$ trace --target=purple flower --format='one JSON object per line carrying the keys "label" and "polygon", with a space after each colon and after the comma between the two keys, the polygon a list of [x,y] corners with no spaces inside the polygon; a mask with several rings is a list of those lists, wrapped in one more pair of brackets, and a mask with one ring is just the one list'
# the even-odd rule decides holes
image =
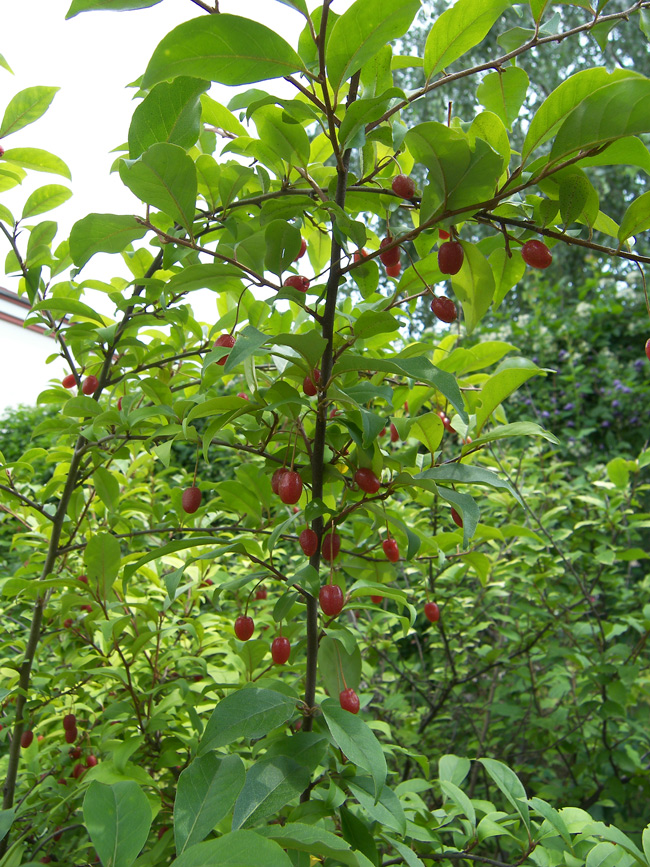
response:
{"label": "purple flower", "polygon": [[574,409],[574,404],[570,402],[566,404],[565,403],[564,410],[566,411],[570,411]]}
{"label": "purple flower", "polygon": [[605,428],[609,428],[611,424],[612,423],[608,420],[604,420],[601,424],[601,427]]}
{"label": "purple flower", "polygon": [[617,408],[620,406],[620,402],[618,400],[614,400],[610,403],[613,408]]}
{"label": "purple flower", "polygon": [[541,417],[546,419],[550,417],[550,413],[547,411],[542,411],[541,413]]}

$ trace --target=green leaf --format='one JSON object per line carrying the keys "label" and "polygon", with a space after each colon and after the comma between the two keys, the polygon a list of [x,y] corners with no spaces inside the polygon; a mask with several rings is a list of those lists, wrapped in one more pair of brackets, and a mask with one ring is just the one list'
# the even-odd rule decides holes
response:
{"label": "green leaf", "polygon": [[110,786],[93,780],[90,785],[83,801],[84,822],[94,846],[103,864],[113,867],[131,867],[146,842],[152,822],[152,814],[148,799],[137,784],[132,781],[117,782]]}
{"label": "green leaf", "polygon": [[66,15],[66,20],[86,11],[101,11],[105,10],[112,11],[135,10],[151,7],[161,2],[161,0],[73,0],[73,1]]}
{"label": "green leaf", "polygon": [[424,56],[424,71],[427,79],[449,66],[454,61],[481,42],[504,11],[512,5],[512,0],[483,0],[478,8],[475,0],[458,0],[453,6],[438,16],[427,38]]}
{"label": "green leaf", "polygon": [[461,241],[465,254],[465,258],[462,269],[452,277],[452,284],[454,292],[462,304],[468,334],[470,334],[489,308],[494,295],[495,287],[493,272],[488,261],[476,246]]}
{"label": "green leaf", "polygon": [[148,88],[161,81],[184,75],[199,78],[204,78],[227,85],[240,85],[289,75],[303,69],[302,61],[289,44],[272,30],[257,22],[225,13],[199,17],[181,24],[166,35],[156,48],[143,77],[142,86]]}
{"label": "green leaf", "polygon": [[32,311],[46,310],[60,317],[67,315],[76,315],[98,323],[103,326],[105,324],[102,316],[95,310],[91,307],[76,299],[57,296],[36,303],[32,307]]}
{"label": "green leaf", "polygon": [[265,268],[278,276],[291,265],[300,251],[301,239],[300,229],[284,220],[273,220],[266,225],[265,232],[265,238],[267,245],[265,256]]}
{"label": "green leaf", "polygon": [[202,841],[227,814],[234,804],[244,784],[246,774],[242,760],[238,755],[218,756],[210,752],[196,759],[180,774],[174,806],[174,830],[176,850],[178,855],[193,845]]}
{"label": "green leaf", "polygon": [[498,372],[491,376],[483,385],[480,393],[479,404],[476,411],[476,429],[478,433],[494,410],[512,393],[531,377],[543,374],[543,371],[538,368],[531,362],[526,362],[522,359],[522,366],[509,368]]}
{"label": "green leaf", "polygon": [[112,585],[119,573],[121,562],[120,542],[113,536],[104,532],[99,532],[91,536],[84,550],[84,563],[90,586],[97,587],[101,598],[106,599],[112,595]]}
{"label": "green leaf", "polygon": [[207,724],[197,754],[203,755],[212,750],[230,743],[242,737],[250,739],[262,737],[274,728],[284,723],[293,715],[295,708],[295,700],[273,690],[256,688],[244,688],[231,693],[217,704]]}
{"label": "green leaf", "polygon": [[13,75],[13,71],[3,55],[1,53],[0,55],[0,66],[8,71]]}
{"label": "green leaf", "polygon": [[284,825],[275,824],[264,826],[258,829],[258,833],[275,840],[283,847],[340,860],[347,864],[357,864],[356,860],[347,860],[346,853],[353,857],[348,843],[335,834],[317,825],[294,822],[290,822]]}
{"label": "green leaf", "polygon": [[632,202],[625,211],[618,233],[618,239],[622,242],[626,241],[628,238],[646,231],[650,228],[650,192],[646,192],[641,195]]}
{"label": "green leaf", "polygon": [[110,511],[114,511],[117,507],[119,499],[120,490],[118,481],[109,470],[104,467],[98,467],[93,474],[93,484],[98,495],[102,501]]}
{"label": "green leaf", "polygon": [[15,809],[0,810],[0,840],[4,839],[11,827],[13,823],[15,815]]}
{"label": "green leaf", "polygon": [[348,786],[351,792],[372,819],[402,835],[406,834],[406,819],[403,808],[396,794],[385,785],[382,789],[378,800],[373,799],[373,783],[370,778],[358,776],[348,782]]}
{"label": "green leaf", "polygon": [[428,469],[414,476],[415,479],[432,479],[438,481],[450,481],[458,483],[486,485],[491,487],[504,489],[508,490],[517,501],[523,504],[521,498],[508,481],[501,479],[493,472],[473,465],[458,463],[451,463]]}
{"label": "green leaf", "polygon": [[43,115],[51,103],[59,88],[53,87],[36,86],[25,89],[14,96],[7,106],[0,129],[0,138],[3,138],[32,123]]}
{"label": "green leaf", "polygon": [[156,143],[135,160],[121,160],[119,170],[123,183],[142,201],[164,212],[176,220],[191,233],[197,193],[197,177],[194,162],[182,147],[167,143]]}
{"label": "green leaf", "polygon": [[322,637],[319,647],[318,662],[319,672],[325,688],[330,697],[338,700],[339,693],[347,686],[358,690],[361,677],[361,655],[358,645],[355,643],[353,652],[349,653],[340,641],[336,640],[336,632],[332,631],[329,635]]}
{"label": "green leaf", "polygon": [[258,761],[249,768],[244,785],[235,804],[232,824],[233,830],[254,825],[268,816],[275,814],[305,790],[310,780],[310,774],[304,766],[297,763],[287,756],[280,755],[266,760]]}
{"label": "green leaf", "polygon": [[384,754],[380,744],[373,732],[364,721],[357,716],[341,708],[338,702],[331,699],[327,699],[321,703],[321,707],[325,720],[335,743],[352,762],[365,770],[371,775],[374,782],[376,800],[378,798],[387,776],[387,769]]}
{"label": "green leaf", "polygon": [[33,217],[53,209],[59,206],[69,199],[72,195],[72,191],[64,186],[51,184],[41,187],[34,191],[28,198],[24,206],[22,214],[22,219]]}
{"label": "green leaf", "polygon": [[368,61],[372,59],[382,47],[405,34],[420,8],[420,0],[385,0],[370,7],[367,0],[356,0],[337,20],[329,37],[326,50],[326,64],[329,81],[335,91]]}
{"label": "green leaf", "polygon": [[523,785],[515,773],[506,765],[496,760],[487,758],[479,758],[478,760],[521,817],[530,833],[530,821],[527,796]]}
{"label": "green leaf", "polygon": [[[358,856],[366,858],[368,864],[379,867],[380,863],[376,840],[367,823],[344,806],[339,808],[341,830],[343,837],[357,852]],[[359,859],[358,864],[364,864]]]}
{"label": "green leaf", "polygon": [[306,132],[300,124],[285,121],[285,112],[278,106],[265,105],[256,111],[253,116],[260,140],[281,159],[288,163],[294,164],[298,163],[306,167],[309,161],[310,153],[310,143]]}
{"label": "green leaf", "polygon": [[278,844],[252,831],[244,830],[238,830],[225,834],[216,839],[194,845],[174,861],[174,867],[231,867],[252,867],[257,864],[266,867],[293,867],[291,860]]}
{"label": "green leaf", "polygon": [[148,230],[136,221],[134,217],[125,215],[103,214],[93,213],[76,222],[72,228],[70,236],[70,254],[75,265],[80,268],[87,263],[92,256],[99,252],[114,253],[122,252],[132,241],[143,237]]}
{"label": "green leaf", "polygon": [[6,162],[36,171],[58,174],[70,179],[71,177],[70,170],[64,161],[47,151],[36,148],[13,148],[5,151],[2,159]]}
{"label": "green leaf", "polygon": [[387,110],[392,98],[405,96],[403,92],[397,88],[391,88],[377,97],[357,100],[347,108],[339,129],[339,139],[340,147],[343,148],[347,141],[351,141],[367,124],[379,119]]}
{"label": "green leaf", "polygon": [[571,844],[570,834],[565,822],[559,812],[552,807],[545,801],[536,797],[532,797],[529,801],[530,806],[538,812],[560,835],[565,842],[569,845]]}
{"label": "green leaf", "polygon": [[441,781],[447,780],[458,786],[463,782],[470,770],[471,766],[470,760],[464,757],[459,757],[452,754],[444,754],[438,761],[439,776]]}
{"label": "green leaf", "polygon": [[242,331],[238,333],[235,345],[229,354],[223,369],[226,374],[230,373],[237,366],[248,358],[253,356],[268,341],[269,337],[250,325],[245,327]]}
{"label": "green leaf", "polygon": [[489,111],[497,115],[510,130],[513,123],[518,117],[521,107],[525,99],[529,83],[528,74],[520,67],[511,66],[502,70],[486,75],[477,89],[477,97],[481,104]]}
{"label": "green leaf", "polygon": [[469,820],[472,827],[476,827],[476,815],[474,807],[470,799],[461,789],[449,780],[440,779],[440,785],[444,795],[455,803]]}
{"label": "green leaf", "polygon": [[170,82],[162,82],[154,87],[134,111],[128,133],[129,157],[135,160],[152,145],[161,142],[168,142],[186,149],[195,144],[199,137],[202,108],[200,97],[210,86],[209,82],[195,78],[179,77]]}
{"label": "green leaf", "polygon": [[375,311],[367,310],[362,313],[354,323],[353,330],[356,337],[360,339],[364,339],[369,338],[378,334],[389,333],[399,330],[400,324],[398,320],[388,311]]}
{"label": "green leaf", "polygon": [[505,296],[522,278],[526,269],[526,265],[521,255],[507,255],[505,249],[499,248],[491,253],[488,259],[495,282],[495,287],[492,304],[494,309],[498,308]]}

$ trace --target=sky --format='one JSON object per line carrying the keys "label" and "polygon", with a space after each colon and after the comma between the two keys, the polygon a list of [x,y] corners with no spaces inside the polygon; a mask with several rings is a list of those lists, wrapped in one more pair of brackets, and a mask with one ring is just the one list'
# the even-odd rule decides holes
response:
{"label": "sky", "polygon": [[[126,141],[131,114],[138,102],[133,100],[135,89],[125,87],[140,76],[156,46],[166,33],[185,20],[206,14],[190,0],[163,0],[158,5],[141,10],[114,12],[86,12],[66,21],[65,16],[71,0],[23,0],[19,3],[3,3],[0,51],[14,71],[14,76],[0,67],[0,112],[16,92],[37,85],[61,87],[47,113],[39,120],[1,141],[3,147],[40,147],[62,158],[71,168],[73,197],[65,204],[39,218],[58,221],[60,228],[57,242],[67,236],[73,223],[88,213],[142,213],[142,206],[122,184],[117,173],[109,174],[115,155],[109,152]],[[305,21],[299,13],[277,0],[220,0],[220,11],[235,14],[244,13],[278,31],[294,48]],[[67,184],[66,179],[50,174],[31,172],[21,186],[1,195],[0,201],[18,215],[29,193],[43,184]],[[119,257],[96,256],[82,274],[104,279],[118,273]],[[209,94],[222,103],[228,103],[237,89],[214,84]],[[0,275],[0,285],[16,291],[17,279]],[[351,0],[334,0],[333,9],[340,13],[351,4]],[[268,84],[275,94],[290,86],[280,81]],[[0,245],[0,262],[6,254]],[[310,10],[317,0],[307,0]],[[127,276],[125,267],[119,272]]]}

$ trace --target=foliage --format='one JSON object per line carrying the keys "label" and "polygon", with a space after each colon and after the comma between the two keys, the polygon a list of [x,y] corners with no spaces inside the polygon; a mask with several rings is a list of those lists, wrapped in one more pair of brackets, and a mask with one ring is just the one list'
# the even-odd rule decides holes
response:
{"label": "foliage", "polygon": [[[165,36],[146,66],[118,174],[143,205],[137,214],[89,213],[55,247],[56,223],[34,220],[66,199],[68,187],[49,184],[30,196],[19,219],[0,207],[0,226],[10,246],[7,264],[32,304],[31,320],[55,330],[75,383],[52,383],[38,401],[56,411],[33,431],[51,444],[13,460],[2,454],[1,501],[15,517],[18,567],[1,578],[7,628],[4,637],[2,867],[51,858],[67,864],[90,861],[92,848],[105,865],[274,865],[407,863],[470,860],[497,865],[647,865],[650,846],[636,806],[647,792],[643,725],[646,673],[639,660],[650,626],[646,581],[641,578],[645,451],[634,460],[615,458],[576,494],[553,463],[562,504],[548,497],[543,444],[557,440],[533,420],[508,423],[504,400],[545,372],[504,340],[471,337],[489,312],[504,308],[526,270],[520,247],[536,236],[644,264],[632,241],[650,226],[644,194],[630,202],[617,221],[603,211],[591,178],[599,165],[640,166],[641,135],[650,132],[650,80],[627,69],[588,68],[572,76],[540,106],[521,140],[509,133],[526,91],[470,120],[414,122],[411,107],[448,84],[447,70],[496,33],[509,0],[485,0],[467,27],[475,0],[459,0],[433,22],[417,65],[426,75],[421,88],[406,92],[392,73],[405,65],[393,49],[419,11],[417,0],[356,1],[339,17],[325,3],[309,14],[302,0],[285,0],[306,18],[297,47],[258,23],[210,9]],[[629,10],[596,16],[581,3],[569,4],[582,23],[577,33],[545,31],[553,10],[538,1],[522,8],[528,25],[498,64],[500,77],[519,78],[519,58],[646,12],[641,0]],[[462,308],[462,329],[408,334],[419,301],[443,281]],[[54,88],[31,88],[10,100],[0,130],[2,138],[40,117],[55,96]],[[7,189],[31,169],[70,175],[52,154],[7,148],[0,169]],[[252,86],[281,76],[296,86],[293,100],[253,87],[222,106],[207,94],[210,82]],[[98,251],[121,256],[134,279],[99,279],[92,270]],[[442,229],[462,244],[464,262],[452,279],[438,261]],[[190,298],[200,289],[214,291],[218,319],[210,328],[195,319]],[[329,583],[341,586],[347,603],[338,617],[319,614],[319,593]],[[292,642],[287,667],[269,663],[270,640],[280,634]],[[392,191],[394,176],[413,172],[422,185],[409,200]],[[297,539],[307,524],[317,533],[318,549],[306,560]],[[360,692],[361,713],[349,713],[336,698],[343,689]],[[360,467],[377,474],[378,490],[366,493],[353,478]],[[255,616],[252,639],[236,638],[236,616]],[[105,8],[105,0],[75,0],[67,16]],[[436,627],[421,612],[433,593],[443,613]],[[182,490],[197,485],[203,496],[199,508],[185,509]],[[271,485],[276,470],[294,474],[279,498]],[[631,837],[598,819],[635,820]],[[327,559],[326,532],[341,538],[341,554]],[[480,64],[454,72],[476,86]],[[122,11],[155,5],[156,0],[111,4]],[[383,555],[388,538],[399,545],[399,563]],[[32,466],[42,458],[53,473],[40,481]],[[554,806],[568,789],[580,806]],[[406,268],[382,274],[390,254]],[[512,690],[529,696],[528,706],[511,703]],[[103,293],[105,305],[89,303],[88,292]]]}

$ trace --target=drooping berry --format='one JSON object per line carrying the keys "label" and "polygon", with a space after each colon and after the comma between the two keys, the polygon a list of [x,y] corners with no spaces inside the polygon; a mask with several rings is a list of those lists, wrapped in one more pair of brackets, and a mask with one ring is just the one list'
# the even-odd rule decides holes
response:
{"label": "drooping berry", "polygon": [[444,274],[455,275],[460,271],[464,260],[464,252],[462,246],[457,241],[446,241],[440,246],[437,258],[440,271]]}
{"label": "drooping berry", "polygon": [[[235,346],[236,341],[234,336],[230,334],[221,334],[215,342],[214,347],[225,347],[231,349]],[[216,362],[219,366],[224,366],[228,357],[228,353]]]}
{"label": "drooping berry", "polygon": [[302,237],[301,238],[301,242],[300,249],[297,255],[294,260],[295,261],[296,261],[303,257],[305,253],[307,248],[307,244],[306,240]]}
{"label": "drooping berry", "polygon": [[195,513],[201,505],[202,497],[202,492],[198,487],[194,486],[183,491],[182,498],[182,507],[185,512],[189,514]]}
{"label": "drooping berry", "polygon": [[20,740],[20,746],[24,749],[28,748],[32,744],[34,737],[34,732],[31,730],[25,730],[22,734]]}
{"label": "drooping berry", "polygon": [[[379,257],[382,262],[385,266],[394,266],[400,263],[400,246],[395,246],[389,250],[382,252]],[[394,238],[389,235],[380,242],[380,248],[383,248],[394,242]]]}
{"label": "drooping berry", "polygon": [[273,641],[271,647],[271,652],[274,663],[279,664],[285,664],[289,659],[291,648],[289,640],[283,636],[278,636]]}
{"label": "drooping berry", "polygon": [[367,493],[374,494],[380,489],[380,481],[371,469],[362,467],[354,473],[354,479],[360,489]]}
{"label": "drooping berry", "polygon": [[353,261],[355,264],[359,262],[363,259],[367,257],[367,252],[365,249],[361,249],[354,252],[353,257]]}
{"label": "drooping berry", "polygon": [[645,351],[646,355],[650,361],[650,337],[646,342],[645,347]]}
{"label": "drooping berry", "polygon": [[415,183],[412,178],[403,174],[400,174],[393,178],[391,186],[394,193],[407,200],[409,200],[413,198],[415,191]]}
{"label": "drooping berry", "polygon": [[357,714],[360,708],[360,703],[359,698],[354,689],[348,688],[340,692],[340,704],[341,708],[350,712],[350,713]]}
{"label": "drooping berry", "polygon": [[62,386],[67,389],[70,389],[76,386],[76,379],[74,374],[69,374],[63,378],[62,382]]}
{"label": "drooping berry", "polygon": [[303,483],[300,476],[297,472],[287,470],[280,478],[278,485],[278,494],[283,503],[292,505],[298,502],[301,496],[303,488]]}
{"label": "drooping berry", "polygon": [[330,617],[337,616],[342,610],[344,603],[344,597],[341,588],[335,584],[326,584],[321,587],[319,593],[319,601],[321,609],[325,615]]}
{"label": "drooping berry", "polygon": [[282,467],[275,470],[272,476],[271,483],[272,490],[274,494],[279,494],[279,483],[282,476],[288,471],[286,467]]}
{"label": "drooping berry", "polygon": [[392,443],[398,442],[400,438],[399,434],[395,425],[391,421],[390,428],[390,438]]}
{"label": "drooping berry", "polygon": [[263,600],[267,599],[267,589],[262,585],[256,590],[255,597],[256,600]]}
{"label": "drooping berry", "polygon": [[324,560],[329,561],[336,559],[340,551],[341,541],[340,535],[334,532],[330,532],[325,535],[322,540],[321,552]]}
{"label": "drooping berry", "polygon": [[78,735],[78,731],[76,727],[71,728],[66,730],[64,735],[66,743],[73,744],[77,739]]}
{"label": "drooping berry", "polygon": [[427,602],[424,607],[424,613],[428,620],[433,623],[438,621],[440,616],[439,608],[437,604],[432,602]]}
{"label": "drooping berry", "polygon": [[289,275],[284,281],[283,285],[286,287],[291,287],[305,294],[310,285],[309,279],[303,276],[297,275]]}
{"label": "drooping berry", "polygon": [[302,385],[304,393],[308,396],[316,396],[318,389],[318,384],[320,381],[321,375],[319,369],[314,369],[311,374],[305,377]]}
{"label": "drooping berry", "polygon": [[311,557],[315,554],[318,548],[318,538],[316,532],[310,528],[306,528],[299,534],[299,543],[305,556]]}
{"label": "drooping berry", "polygon": [[386,267],[386,276],[396,278],[400,276],[401,270],[401,264],[398,262],[397,264]]}
{"label": "drooping berry", "polygon": [[451,509],[451,516],[453,521],[459,528],[463,528],[463,520],[461,516],[453,506]]}
{"label": "drooping berry", "polygon": [[454,301],[446,296],[435,296],[431,302],[431,309],[435,316],[441,321],[447,323],[453,323],[457,318],[457,309]]}
{"label": "drooping berry", "polygon": [[398,546],[396,540],[392,538],[389,538],[383,541],[382,546],[385,555],[389,561],[393,562],[397,562],[399,559],[399,551]]}
{"label": "drooping berry", "polygon": [[439,237],[442,241],[447,240],[451,237],[449,232],[443,229],[439,229],[438,231]]}
{"label": "drooping berry", "polygon": [[71,713],[64,716],[62,722],[64,730],[70,730],[76,727],[76,718],[75,714]]}
{"label": "drooping berry", "polygon": [[549,249],[543,242],[536,240],[529,240],[523,246],[521,252],[524,260],[526,264],[537,269],[546,269],[552,264],[552,255]]}
{"label": "drooping berry", "polygon": [[237,638],[243,641],[249,640],[253,634],[254,630],[254,622],[251,617],[241,615],[235,620],[234,629]]}
{"label": "drooping berry", "polygon": [[383,600],[384,597],[380,595],[372,595],[371,597],[371,601],[375,604],[380,604]]}
{"label": "drooping berry", "polygon": [[73,778],[78,779],[82,776],[86,769],[84,765],[78,762],[74,767],[71,775]]}
{"label": "drooping berry", "polygon": [[94,767],[98,764],[98,760],[97,757],[91,754],[87,757],[86,762],[87,767]]}
{"label": "drooping berry", "polygon": [[82,391],[84,395],[92,395],[97,389],[99,385],[99,382],[97,377],[93,375],[90,375],[83,380],[82,386]]}

